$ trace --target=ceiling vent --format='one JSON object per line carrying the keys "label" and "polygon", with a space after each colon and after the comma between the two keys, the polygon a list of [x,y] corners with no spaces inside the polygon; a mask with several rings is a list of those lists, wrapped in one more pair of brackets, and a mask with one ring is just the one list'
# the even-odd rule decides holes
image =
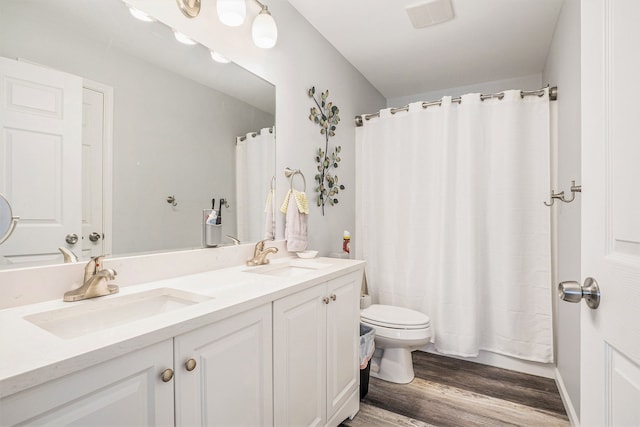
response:
{"label": "ceiling vent", "polygon": [[455,16],[451,4],[451,0],[430,0],[419,4],[406,7],[405,9],[414,28],[419,29],[434,25],[451,20]]}

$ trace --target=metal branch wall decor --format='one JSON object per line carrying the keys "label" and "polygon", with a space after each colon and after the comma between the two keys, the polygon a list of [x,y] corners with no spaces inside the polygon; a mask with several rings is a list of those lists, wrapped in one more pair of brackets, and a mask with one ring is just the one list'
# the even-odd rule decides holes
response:
{"label": "metal branch wall decor", "polygon": [[331,102],[328,101],[329,91],[321,92],[319,97],[317,97],[315,87],[308,89],[308,94],[314,101],[316,105],[310,109],[309,119],[320,126],[320,133],[324,135],[325,141],[324,150],[321,146],[316,153],[317,170],[318,172],[315,176],[315,180],[317,184],[316,191],[318,193],[317,200],[317,206],[322,207],[322,215],[324,215],[325,204],[328,203],[332,206],[338,203],[337,196],[340,190],[344,190],[345,186],[338,183],[338,176],[332,171],[338,168],[340,160],[339,155],[342,147],[337,146],[330,151],[329,142],[329,138],[335,136],[336,129],[340,120],[339,113],[339,108]]}

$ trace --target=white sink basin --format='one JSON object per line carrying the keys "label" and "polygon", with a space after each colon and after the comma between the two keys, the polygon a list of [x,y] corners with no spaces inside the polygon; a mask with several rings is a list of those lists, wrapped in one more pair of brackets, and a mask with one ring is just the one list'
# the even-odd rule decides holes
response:
{"label": "white sink basin", "polygon": [[311,272],[329,267],[331,264],[324,263],[306,260],[294,260],[288,262],[249,268],[245,272],[260,274],[283,277],[293,277],[310,273]]}
{"label": "white sink basin", "polygon": [[25,316],[24,319],[43,329],[63,339],[75,338],[83,335],[169,312],[188,306],[213,299],[209,297],[170,288],[161,288],[129,295],[86,300],[81,302],[71,303],[68,307]]}

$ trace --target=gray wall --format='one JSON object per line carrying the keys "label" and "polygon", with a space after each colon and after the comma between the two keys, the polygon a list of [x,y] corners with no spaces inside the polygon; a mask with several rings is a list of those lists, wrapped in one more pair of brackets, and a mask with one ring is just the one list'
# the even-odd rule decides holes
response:
{"label": "gray wall", "polygon": [[[567,195],[572,179],[581,184],[581,126],[580,47],[580,0],[565,0],[558,21],[543,74],[543,80],[559,87],[558,104],[558,191],[564,190]],[[580,409],[580,305],[560,302],[556,306],[556,342],[558,381],[569,412],[573,407],[574,417],[579,417]],[[558,281],[575,280],[579,281],[581,276],[580,253],[580,229],[581,225],[580,204],[581,198],[578,193],[575,201],[569,204],[561,203],[557,206],[558,253]]]}
{"label": "gray wall", "polygon": [[[385,98],[285,0],[274,0],[269,3],[269,9],[278,26],[278,43],[273,49],[266,50],[255,47],[251,40],[251,22],[260,10],[252,1],[247,3],[249,19],[239,28],[226,27],[219,23],[214,8],[204,6],[196,19],[186,19],[172,1],[160,2],[153,0],[131,0],[133,4],[210,48],[218,51],[230,59],[276,85],[276,151],[277,203],[281,203],[290,185],[283,173],[285,167],[301,169],[306,178],[310,210],[308,224],[310,249],[318,249],[322,255],[341,250],[343,229],[351,231],[353,245],[357,244],[355,233],[355,115],[377,110],[385,106]],[[330,146],[340,145],[342,149],[340,166],[336,173],[346,188],[340,195],[338,205],[327,208],[324,217],[315,203],[314,177],[317,172],[314,153],[325,142],[316,125],[308,120],[309,110],[314,104],[306,92],[312,85],[321,90],[329,89],[331,101],[340,108],[341,121]],[[282,238],[284,215],[277,214],[278,238]]]}

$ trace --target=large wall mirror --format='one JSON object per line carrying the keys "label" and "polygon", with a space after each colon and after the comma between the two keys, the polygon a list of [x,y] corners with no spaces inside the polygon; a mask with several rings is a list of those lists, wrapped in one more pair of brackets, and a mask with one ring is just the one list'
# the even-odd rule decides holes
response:
{"label": "large wall mirror", "polygon": [[208,47],[178,43],[172,30],[160,22],[143,22],[134,18],[125,4],[118,0],[2,0],[0,7],[0,69],[2,106],[0,112],[0,192],[11,202],[13,213],[21,218],[11,238],[0,246],[0,268],[63,261],[57,249],[65,246],[83,258],[105,252],[114,256],[202,247],[203,209],[211,208],[213,199],[220,218],[220,244],[230,244],[229,234],[244,243],[257,241],[272,233],[264,210],[275,173],[275,87],[233,63],[215,62]]}

